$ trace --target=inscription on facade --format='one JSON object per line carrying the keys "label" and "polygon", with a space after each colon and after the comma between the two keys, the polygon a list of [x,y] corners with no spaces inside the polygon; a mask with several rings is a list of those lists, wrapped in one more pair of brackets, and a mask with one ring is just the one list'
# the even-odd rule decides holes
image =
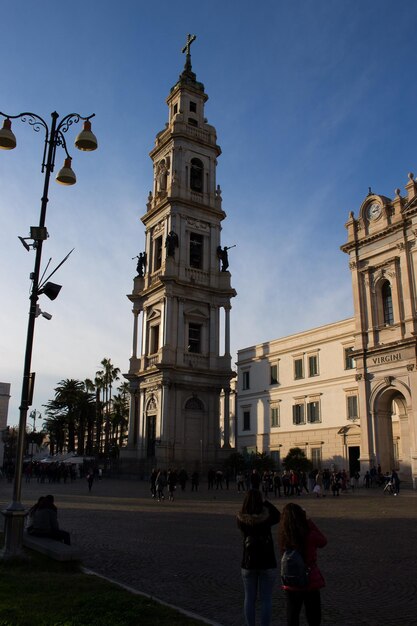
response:
{"label": "inscription on facade", "polygon": [[376,357],[373,357],[372,360],[373,364],[376,365],[387,363],[402,361],[402,355],[399,351],[399,353],[390,354]]}

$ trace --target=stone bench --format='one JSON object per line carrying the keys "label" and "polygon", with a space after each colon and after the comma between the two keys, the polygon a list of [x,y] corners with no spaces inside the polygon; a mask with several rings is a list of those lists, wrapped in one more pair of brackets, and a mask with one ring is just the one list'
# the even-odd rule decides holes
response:
{"label": "stone bench", "polygon": [[73,546],[69,546],[65,544],[50,538],[31,535],[25,531],[23,535],[23,545],[28,548],[42,553],[51,558],[58,561],[76,561],[81,560],[81,556],[79,550]]}

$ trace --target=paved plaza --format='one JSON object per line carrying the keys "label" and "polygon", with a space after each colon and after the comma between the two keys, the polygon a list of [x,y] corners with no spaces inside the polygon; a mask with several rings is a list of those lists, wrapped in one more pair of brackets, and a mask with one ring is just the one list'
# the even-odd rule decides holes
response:
{"label": "paved plaza", "polygon": [[[242,608],[243,596],[240,576],[241,538],[236,526],[235,516],[243,497],[234,487],[229,490],[207,491],[207,484],[201,484],[199,493],[177,491],[174,503],[152,501],[147,482],[103,479],[95,482],[90,494],[85,480],[64,484],[39,484],[35,481],[23,484],[22,501],[29,507],[41,494],[54,493],[59,512],[60,526],[73,534],[73,543],[81,548],[85,567],[128,586],[186,610],[222,626],[243,626]],[[308,494],[297,498],[328,538],[328,546],[319,552],[319,562],[326,580],[326,588],[322,591],[323,625],[356,626],[417,626],[417,492],[404,491],[397,497],[385,495],[378,489],[361,489],[353,493],[319,499]],[[273,602],[273,625],[285,624],[284,596],[277,585]],[[0,504],[3,508],[11,501],[12,485],[3,479],[0,483]],[[280,509],[288,499],[271,497]]]}

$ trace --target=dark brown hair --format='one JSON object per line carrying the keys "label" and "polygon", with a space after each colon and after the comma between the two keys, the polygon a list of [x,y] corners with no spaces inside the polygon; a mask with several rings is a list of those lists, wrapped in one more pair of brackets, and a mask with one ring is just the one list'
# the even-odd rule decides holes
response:
{"label": "dark brown hair", "polygon": [[278,534],[279,544],[281,551],[290,548],[296,549],[303,554],[305,553],[306,541],[309,528],[308,527],[306,513],[300,506],[294,503],[288,503],[283,509],[280,521]]}
{"label": "dark brown hair", "polygon": [[263,498],[261,492],[257,489],[250,489],[247,493],[243,502],[241,510],[241,514],[260,514],[262,510],[263,506]]}

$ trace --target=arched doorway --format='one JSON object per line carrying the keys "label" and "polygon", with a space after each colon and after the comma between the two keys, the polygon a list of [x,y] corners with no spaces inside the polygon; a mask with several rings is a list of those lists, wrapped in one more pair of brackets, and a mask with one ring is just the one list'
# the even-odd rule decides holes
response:
{"label": "arched doorway", "polygon": [[157,407],[156,402],[154,397],[152,397],[147,404],[146,411],[146,440],[147,444],[146,446],[147,458],[151,458],[155,457],[156,431],[156,427]]}
{"label": "arched doorway", "polygon": [[197,395],[194,394],[186,400],[184,408],[185,423],[184,434],[184,450],[186,454],[188,462],[192,463],[194,469],[200,470],[203,462],[203,450],[205,445],[204,438],[204,431],[203,427],[204,423],[205,409],[203,402]]}
{"label": "arched doorway", "polygon": [[409,426],[406,396],[393,386],[382,388],[375,396],[373,404],[373,442],[375,462],[380,465],[384,474],[395,469],[400,472],[403,480],[411,478],[411,469],[409,447]]}

